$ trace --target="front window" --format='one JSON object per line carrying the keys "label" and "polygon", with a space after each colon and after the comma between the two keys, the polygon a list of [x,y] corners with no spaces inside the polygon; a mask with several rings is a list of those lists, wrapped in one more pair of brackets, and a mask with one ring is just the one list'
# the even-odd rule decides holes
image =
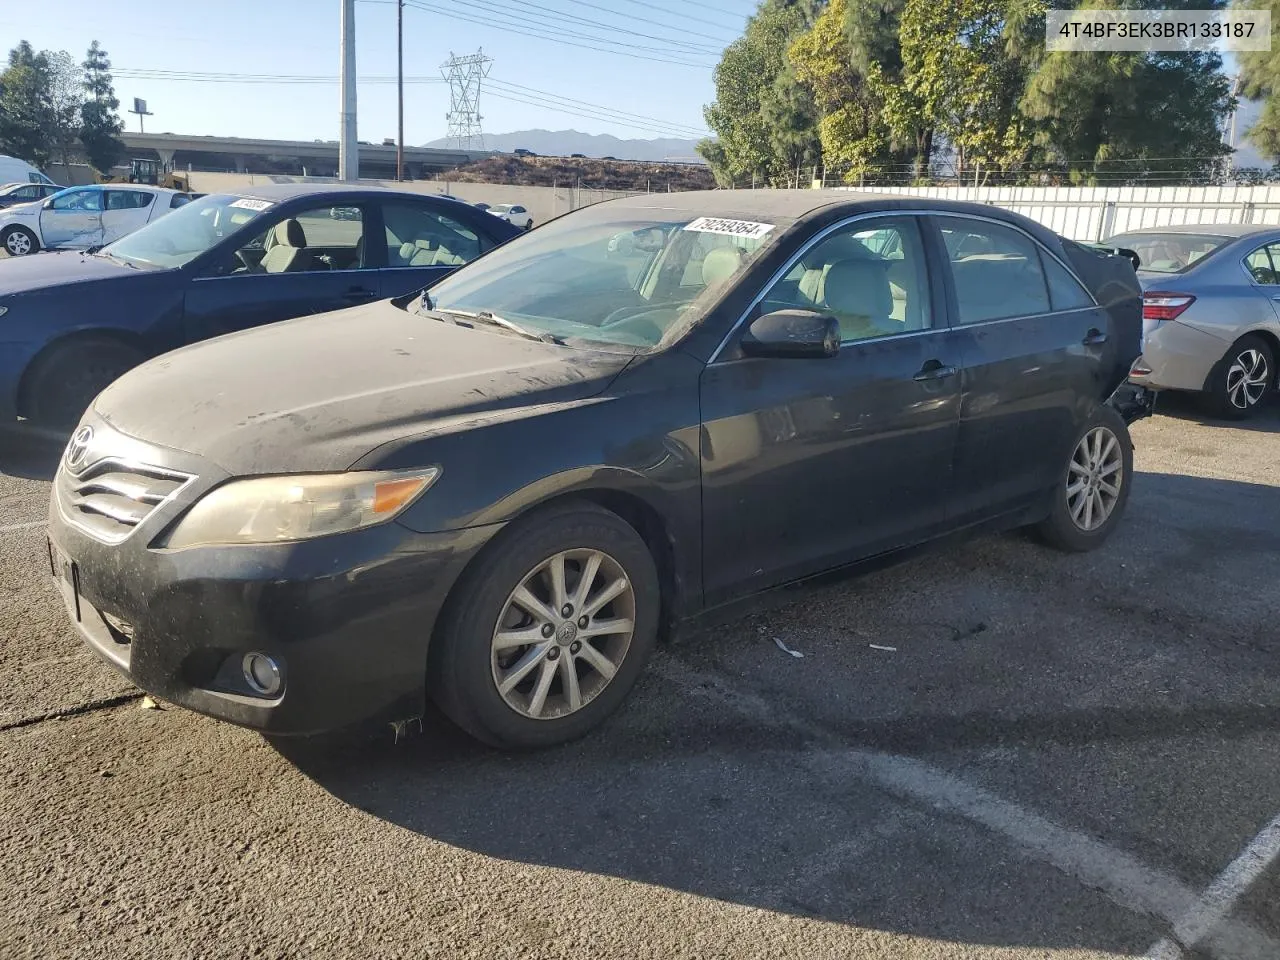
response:
{"label": "front window", "polygon": [[1136,233],[1119,235],[1106,241],[1107,246],[1126,248],[1137,253],[1141,261],[1140,269],[1147,272],[1174,274],[1186,271],[1203,258],[1229,242],[1229,237],[1189,233]]}
{"label": "front window", "polygon": [[72,189],[53,195],[51,209],[58,212],[97,212],[102,210],[102,192],[97,189]]}
{"label": "front window", "polygon": [[578,339],[645,350],[659,344],[667,334],[714,301],[786,229],[783,223],[761,223],[674,214],[659,220],[649,214],[617,210],[562,218],[499,248],[429,289],[430,309],[451,319],[488,314],[508,320],[531,332],[569,340]]}
{"label": "front window", "polygon": [[214,195],[200,198],[107,246],[102,252],[107,255],[140,265],[168,268],[180,267],[212,248],[224,238],[260,216],[273,206],[272,202],[229,195]]}

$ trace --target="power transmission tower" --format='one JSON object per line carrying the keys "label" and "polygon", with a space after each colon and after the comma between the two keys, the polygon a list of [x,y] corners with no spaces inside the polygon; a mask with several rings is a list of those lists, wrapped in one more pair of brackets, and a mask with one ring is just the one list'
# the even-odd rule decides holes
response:
{"label": "power transmission tower", "polygon": [[441,67],[442,75],[450,85],[451,105],[447,114],[448,128],[447,136],[458,149],[484,149],[479,102],[482,79],[488,75],[492,59],[484,55],[481,48],[476,54],[463,56],[452,55]]}

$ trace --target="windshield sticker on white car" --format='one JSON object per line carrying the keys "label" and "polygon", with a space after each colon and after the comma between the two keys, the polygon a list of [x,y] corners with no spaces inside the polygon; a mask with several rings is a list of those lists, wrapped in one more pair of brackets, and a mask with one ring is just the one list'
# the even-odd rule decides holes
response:
{"label": "windshield sticker on white car", "polygon": [[227,205],[231,208],[247,209],[259,212],[268,209],[274,202],[249,198],[240,198]]}
{"label": "windshield sticker on white car", "polygon": [[775,228],[773,224],[708,217],[701,217],[686,225],[683,229],[689,231],[727,235],[755,239],[762,238]]}

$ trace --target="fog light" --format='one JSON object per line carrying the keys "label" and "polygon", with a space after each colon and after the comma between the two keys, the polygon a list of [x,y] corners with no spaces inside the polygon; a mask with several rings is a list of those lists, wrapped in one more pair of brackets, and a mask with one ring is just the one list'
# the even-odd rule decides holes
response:
{"label": "fog light", "polygon": [[256,693],[266,696],[273,696],[281,690],[282,678],[280,668],[272,658],[263,653],[253,652],[243,656],[242,669],[245,680]]}

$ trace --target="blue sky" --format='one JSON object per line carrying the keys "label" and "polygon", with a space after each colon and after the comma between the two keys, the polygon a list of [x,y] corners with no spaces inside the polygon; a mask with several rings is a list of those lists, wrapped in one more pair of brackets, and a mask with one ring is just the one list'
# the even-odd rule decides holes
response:
{"label": "blue sky", "polygon": [[[712,0],[712,6],[688,0],[405,0],[405,76],[438,80],[440,64],[452,53],[469,54],[482,47],[493,60],[490,85],[480,100],[485,130],[498,133],[527,128],[573,129],[628,138],[695,135],[705,129],[700,110],[713,97],[712,69],[722,48],[739,34],[756,0]],[[65,49],[80,59],[93,38],[110,53],[122,110],[137,96],[148,100],[147,131],[294,139],[336,139],[339,107],[338,75],[340,0],[230,0],[163,4],[142,0],[59,0],[53,5],[6,3],[0,9],[0,44],[5,52],[23,38],[39,49]],[[356,5],[358,73],[363,77],[395,77],[396,67],[394,0],[359,0]],[[449,93],[444,82],[406,82],[405,134],[407,143],[421,143],[445,135]],[[376,142],[396,134],[395,83],[370,80],[359,86],[359,138]],[[174,74],[258,75],[264,82],[214,82],[211,78],[177,79]],[[316,78],[308,81],[278,82],[278,76]],[[129,129],[137,129],[137,117],[125,115]]]}

